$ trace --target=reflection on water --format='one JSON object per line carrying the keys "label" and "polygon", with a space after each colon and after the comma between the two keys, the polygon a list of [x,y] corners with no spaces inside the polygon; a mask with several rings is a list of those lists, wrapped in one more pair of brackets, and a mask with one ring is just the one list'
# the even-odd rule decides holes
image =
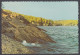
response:
{"label": "reflection on water", "polygon": [[37,53],[40,54],[74,54],[78,53],[78,27],[76,26],[39,26],[39,28],[41,28],[47,31],[48,32],[44,32],[47,33],[51,38],[52,36],[53,40],[54,40],[58,43],[54,43],[42,44],[40,47],[36,46],[28,47],[32,49]]}

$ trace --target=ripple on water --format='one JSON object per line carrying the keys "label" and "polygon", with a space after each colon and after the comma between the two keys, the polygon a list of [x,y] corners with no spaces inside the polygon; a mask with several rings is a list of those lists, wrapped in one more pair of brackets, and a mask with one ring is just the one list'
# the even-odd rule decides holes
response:
{"label": "ripple on water", "polygon": [[[53,46],[53,49],[54,49],[56,50],[52,53],[57,54],[59,53],[60,54],[61,53],[66,54],[64,53],[68,54],[72,53],[70,54],[74,53],[78,53],[78,27],[76,26],[48,26],[50,27],[46,26],[46,27],[41,26],[39,27],[48,31],[46,33],[54,39],[52,40],[54,40],[58,43],[54,44],[54,43],[49,44],[52,49]],[[55,46],[55,48],[54,47]]]}
{"label": "ripple on water", "polygon": [[50,43],[44,44],[40,44],[40,46],[35,45],[35,43],[31,45],[31,43],[27,43],[27,46],[29,46],[29,48],[34,50],[36,53],[41,54],[74,54],[78,53],[78,27],[76,26],[65,26],[67,27],[63,26],[59,27],[57,26],[53,27],[55,26],[45,26],[47,27],[40,26],[40,28],[41,28],[47,31],[48,32],[44,32],[46,33],[51,37],[53,37],[51,38],[57,42],[58,43]]}

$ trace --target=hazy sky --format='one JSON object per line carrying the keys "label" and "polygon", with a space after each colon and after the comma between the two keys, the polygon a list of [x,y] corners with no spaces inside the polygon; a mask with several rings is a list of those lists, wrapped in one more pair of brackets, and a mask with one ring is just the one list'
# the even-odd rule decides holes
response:
{"label": "hazy sky", "polygon": [[78,18],[78,2],[76,1],[67,1],[63,2],[65,1],[61,2],[57,1],[59,2],[2,2],[4,9],[6,9],[19,13],[23,14],[28,15],[39,17],[42,17],[47,19],[58,20],[77,20]]}

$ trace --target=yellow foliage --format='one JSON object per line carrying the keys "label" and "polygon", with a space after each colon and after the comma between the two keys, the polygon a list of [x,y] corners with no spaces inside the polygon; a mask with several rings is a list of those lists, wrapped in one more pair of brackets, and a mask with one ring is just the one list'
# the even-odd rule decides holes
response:
{"label": "yellow foliage", "polygon": [[[25,15],[14,12],[12,12],[8,10],[3,9],[3,11],[5,11],[12,17],[10,18],[15,17],[18,15],[21,15],[27,20],[31,23],[38,26],[73,26],[78,25],[78,20],[57,20],[55,21],[46,19],[41,17],[37,17]],[[6,17],[6,15],[3,16]],[[2,15],[3,15],[3,14],[2,13]]]}

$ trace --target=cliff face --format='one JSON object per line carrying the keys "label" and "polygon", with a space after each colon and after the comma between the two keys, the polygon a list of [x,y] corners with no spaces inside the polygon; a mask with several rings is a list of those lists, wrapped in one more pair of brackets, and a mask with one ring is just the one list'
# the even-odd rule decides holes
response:
{"label": "cliff face", "polygon": [[30,23],[25,19],[24,18],[24,17],[16,13],[12,12],[9,11],[9,12],[5,10],[2,10],[2,34],[3,34],[18,41],[19,41],[23,42],[21,41],[25,40],[30,43],[41,43],[52,42],[56,42],[52,40],[48,35],[43,32],[43,30],[35,26]]}

